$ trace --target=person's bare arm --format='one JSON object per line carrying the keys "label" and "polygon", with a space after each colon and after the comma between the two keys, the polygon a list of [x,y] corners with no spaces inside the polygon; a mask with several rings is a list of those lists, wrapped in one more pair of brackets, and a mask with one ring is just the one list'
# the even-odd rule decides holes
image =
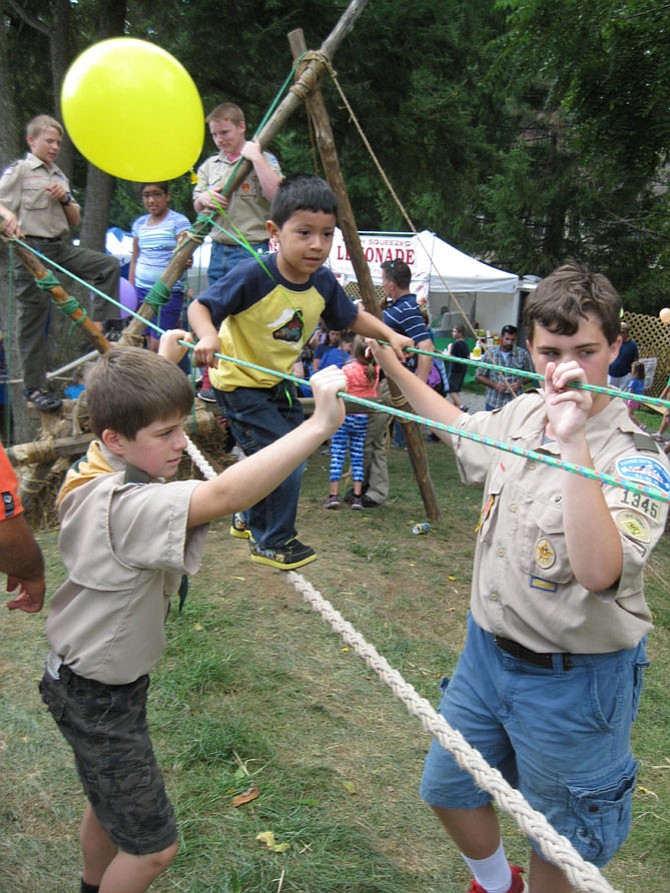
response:
{"label": "person's bare arm", "polygon": [[344,419],[344,404],[337,394],[346,390],[346,377],[340,369],[331,365],[314,375],[310,381],[315,400],[313,415],[295,429],[260,451],[229,467],[214,479],[201,484],[192,492],[188,520],[189,527],[201,525],[221,516],[245,509],[264,498],[340,427]]}
{"label": "person's bare arm", "polygon": [[205,363],[210,366],[216,365],[217,361],[214,355],[220,350],[220,342],[217,329],[213,323],[210,311],[206,306],[195,300],[188,307],[188,318],[192,329],[198,340],[194,352],[197,363]]}
{"label": "person's bare arm", "polygon": [[[571,568],[578,582],[585,588],[592,591],[599,591],[613,587],[621,575],[623,564],[623,553],[620,536],[603,492],[601,482],[565,472],[562,483],[564,530]],[[560,447],[560,454],[563,461],[590,468],[594,467],[584,428],[592,405],[592,395],[587,391],[568,386],[573,381],[586,382],[585,372],[573,361],[560,364],[548,363],[545,372],[544,393],[550,429]]]}
{"label": "person's bare arm", "polygon": [[23,515],[23,513],[0,522],[0,571],[7,573],[7,592],[17,592],[17,597],[7,603],[9,610],[18,609],[28,613],[35,613],[42,609],[45,591],[44,566],[42,554]]}

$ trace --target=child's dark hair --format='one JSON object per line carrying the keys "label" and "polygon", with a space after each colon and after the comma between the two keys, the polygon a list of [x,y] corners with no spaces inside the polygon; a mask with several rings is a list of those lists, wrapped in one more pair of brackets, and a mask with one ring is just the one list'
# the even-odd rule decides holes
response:
{"label": "child's dark hair", "polygon": [[355,335],[353,343],[353,349],[352,353],[354,360],[360,363],[366,367],[365,373],[370,384],[374,383],[376,379],[376,362],[371,352],[368,348],[365,338],[359,335]]}
{"label": "child's dark hair", "polygon": [[319,177],[310,174],[298,173],[284,178],[280,183],[273,198],[270,209],[270,218],[280,229],[294,213],[302,210],[337,215],[337,200],[333,191],[326,181]]}
{"label": "child's dark hair", "polygon": [[646,371],[645,367],[643,363],[638,361],[632,365],[631,376],[635,379],[644,380],[646,376]]}
{"label": "child's dark hair", "polygon": [[189,379],[178,366],[152,351],[133,347],[118,347],[110,350],[99,358],[86,378],[87,400],[91,429],[99,438],[105,429],[113,430],[132,441],[141,429],[157,421],[188,415],[193,405],[193,392]]}
{"label": "child's dark hair", "polygon": [[147,186],[154,186],[156,187],[166,194],[170,193],[169,182],[167,181],[149,181],[141,184],[140,191],[141,196]]}
{"label": "child's dark hair", "polygon": [[582,319],[592,312],[600,321],[604,335],[611,346],[619,336],[621,305],[619,295],[609,280],[602,274],[588,272],[577,263],[571,262],[560,267],[540,282],[527,300],[524,311],[524,323],[528,339],[532,343],[536,323],[554,334],[565,335],[575,335]]}

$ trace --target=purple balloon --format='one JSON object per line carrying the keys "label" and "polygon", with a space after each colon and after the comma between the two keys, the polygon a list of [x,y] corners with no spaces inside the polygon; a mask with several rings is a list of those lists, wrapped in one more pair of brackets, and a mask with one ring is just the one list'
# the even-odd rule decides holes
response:
{"label": "purple balloon", "polygon": [[135,288],[127,279],[121,276],[119,290],[120,298],[120,302],[125,309],[122,309],[120,313],[121,318],[126,318],[130,316],[128,310],[133,311],[137,310],[138,300]]}

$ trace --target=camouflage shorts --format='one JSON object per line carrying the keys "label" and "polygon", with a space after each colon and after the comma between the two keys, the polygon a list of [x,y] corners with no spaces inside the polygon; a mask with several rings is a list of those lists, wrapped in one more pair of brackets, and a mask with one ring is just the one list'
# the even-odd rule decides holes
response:
{"label": "camouflage shorts", "polygon": [[73,749],[77,770],[87,797],[99,822],[115,845],[125,852],[134,855],[146,855],[164,850],[176,841],[177,831],[173,810],[167,796],[161,771],[155,759],[146,721],[146,705],[149,677],[144,676],[127,685],[107,685],[77,675],[62,665],[57,680],[46,671],[40,685],[41,695],[65,738]]}

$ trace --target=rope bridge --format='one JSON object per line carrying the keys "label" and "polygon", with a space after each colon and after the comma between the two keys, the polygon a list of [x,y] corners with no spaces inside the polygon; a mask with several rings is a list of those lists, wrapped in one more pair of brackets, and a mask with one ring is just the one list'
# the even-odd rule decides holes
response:
{"label": "rope bridge", "polygon": [[[426,699],[420,697],[416,691],[314,587],[300,574],[290,570],[285,576],[308,605],[326,621],[331,627],[365,662],[391,690],[404,705],[410,714],[418,718],[423,728],[451,753],[460,767],[471,775],[480,787],[490,793],[498,807],[512,817],[525,835],[535,840],[546,860],[560,867],[573,885],[586,893],[617,893],[594,865],[585,861],[568,840],[556,832],[542,814],[532,809],[520,792],[509,785],[498,770],[490,766],[478,751],[471,747],[459,732],[451,727]],[[193,444],[189,443],[189,454],[207,479],[215,478],[216,473]]]}
{"label": "rope bridge", "polygon": [[[555,832],[544,816],[531,808],[522,795],[505,781],[499,771],[488,765],[481,755],[466,742],[462,735],[451,727],[355,629],[299,574],[289,571],[287,579],[304,599],[365,662],[393,692],[411,714],[418,718],[423,728],[451,753],[460,767],[471,774],[479,786],[490,793],[498,807],[513,817],[522,831],[535,841],[547,861],[560,866],[572,884],[586,893],[616,893],[597,868],[583,859],[568,840]],[[455,436],[465,437],[488,446],[548,464],[611,485],[634,491],[664,502],[670,502],[670,495],[651,487],[642,486],[543,454],[472,433],[393,407],[350,395],[340,394],[349,401],[439,430]],[[303,379],[218,353],[219,359],[262,371],[297,384],[309,384]],[[188,437],[186,449],[205,477],[212,479],[216,472]],[[630,396],[617,390],[593,386],[582,386],[615,397]],[[130,310],[130,312],[162,335],[162,328]],[[461,361],[499,370],[505,368],[470,360]],[[524,377],[539,381],[543,378],[535,373],[524,373]],[[457,360],[444,354],[430,354],[451,361]],[[194,345],[181,340],[182,345],[192,350]],[[657,401],[660,406],[669,407],[670,401]],[[123,306],[106,295],[102,296],[118,306]],[[519,370],[510,370],[514,375],[519,374]],[[54,265],[69,276],[68,271]]]}

